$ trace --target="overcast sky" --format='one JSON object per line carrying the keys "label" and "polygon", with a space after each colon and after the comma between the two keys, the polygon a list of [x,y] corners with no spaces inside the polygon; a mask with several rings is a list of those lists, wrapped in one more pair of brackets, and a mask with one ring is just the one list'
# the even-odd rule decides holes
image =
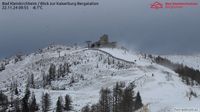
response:
{"label": "overcast sky", "polygon": [[[99,6],[76,7],[72,6],[43,8],[45,10],[37,11],[6,11],[0,10],[0,58],[8,56],[20,51],[27,52],[32,52],[38,48],[42,48],[53,42],[63,44],[82,43],[86,40],[96,41],[102,34],[108,34],[111,41],[116,41],[130,47],[147,53],[170,54],[200,53],[200,5],[196,8],[170,9],[166,9],[154,10],[149,8],[151,3],[155,0],[99,0]],[[192,0],[196,2],[200,2],[197,0]],[[85,1],[87,0],[80,0]]]}

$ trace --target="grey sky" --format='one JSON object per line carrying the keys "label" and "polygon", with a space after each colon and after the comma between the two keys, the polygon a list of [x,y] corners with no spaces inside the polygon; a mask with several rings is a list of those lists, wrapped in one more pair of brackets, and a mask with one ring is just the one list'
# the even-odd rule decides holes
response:
{"label": "grey sky", "polygon": [[[42,48],[52,42],[64,44],[78,43],[82,43],[86,40],[96,40],[104,33],[109,35],[111,40],[117,41],[135,49],[137,49],[143,52],[165,54],[171,53],[175,54],[180,53],[200,53],[200,5],[196,8],[172,9],[153,10],[148,7],[155,0],[99,0],[100,6],[84,7],[65,6],[63,7],[52,7],[39,11],[6,11],[0,10],[0,58],[3,57],[8,56],[20,51],[27,52],[31,52],[39,48]],[[82,1],[86,0],[79,0]]]}

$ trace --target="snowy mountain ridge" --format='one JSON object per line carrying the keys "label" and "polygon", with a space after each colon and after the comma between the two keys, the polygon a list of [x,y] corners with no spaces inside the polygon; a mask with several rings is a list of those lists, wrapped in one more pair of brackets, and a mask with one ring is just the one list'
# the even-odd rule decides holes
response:
{"label": "snowy mountain ridge", "polygon": [[[48,47],[26,56],[21,56],[21,60],[16,62],[15,58],[8,59],[3,61],[2,63],[8,62],[4,70],[0,72],[0,87],[5,93],[10,94],[8,89],[12,81],[16,81],[19,86],[20,91],[20,97],[22,97],[27,80],[30,75],[34,73],[34,78],[36,85],[36,89],[31,89],[36,95],[37,103],[40,103],[41,95],[44,91],[50,93],[52,101],[52,107],[55,107],[58,96],[63,96],[68,93],[72,98],[73,102],[74,111],[78,112],[84,106],[88,104],[90,105],[96,103],[99,98],[99,92],[102,87],[112,88],[116,82],[125,82],[126,85],[133,83],[136,85],[136,90],[140,91],[143,103],[146,105],[147,103],[150,112],[164,112],[168,111],[173,112],[175,108],[199,108],[197,104],[200,104],[200,87],[192,87],[184,84],[181,80],[177,73],[176,73],[170,69],[152,62],[152,60],[140,54],[122,49],[116,48],[109,48],[91,49],[79,47],[71,47],[58,45]],[[44,89],[42,88],[43,83],[42,76],[48,74],[49,67],[53,63],[57,68],[65,63],[69,64],[70,72],[52,82],[52,86]],[[191,90],[196,92],[199,97],[193,97],[189,100],[187,93]],[[71,83],[73,78],[74,83]],[[183,59],[187,61],[187,58]]]}

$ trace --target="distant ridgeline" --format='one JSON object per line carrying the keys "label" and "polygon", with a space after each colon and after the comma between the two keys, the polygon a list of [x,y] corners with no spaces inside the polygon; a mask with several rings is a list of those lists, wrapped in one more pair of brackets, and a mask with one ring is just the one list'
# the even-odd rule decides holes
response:
{"label": "distant ridgeline", "polygon": [[100,37],[100,39],[96,42],[91,43],[91,41],[87,41],[88,47],[91,48],[98,48],[105,47],[110,48],[114,48],[118,45],[117,44],[116,42],[109,42],[109,38],[108,35],[104,34],[104,35]]}

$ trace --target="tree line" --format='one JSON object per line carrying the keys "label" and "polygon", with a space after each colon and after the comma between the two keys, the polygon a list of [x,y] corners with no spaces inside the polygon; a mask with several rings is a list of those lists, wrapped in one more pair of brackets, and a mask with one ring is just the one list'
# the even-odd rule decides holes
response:
{"label": "tree line", "polygon": [[135,96],[135,92],[134,90],[135,86],[131,85],[127,86],[129,87],[124,87],[124,84],[119,82],[118,81],[111,91],[109,88],[102,88],[100,92],[100,98],[97,104],[90,105],[92,106],[87,105],[81,109],[81,112],[134,112],[134,111],[139,109],[143,106],[141,97],[139,91]]}
{"label": "tree line", "polygon": [[169,60],[165,58],[163,58],[159,56],[157,57],[155,57],[154,60],[156,63],[167,67],[173,70],[177,73],[178,73],[181,78],[182,78],[183,82],[184,82],[188,85],[199,85],[200,83],[200,71],[198,70],[196,70],[192,68],[182,64],[173,63]]}
{"label": "tree line", "polygon": [[19,98],[18,97],[12,100],[9,100],[8,96],[7,96],[2,92],[0,92],[0,112],[8,111],[9,112],[34,112],[39,111],[39,110],[43,112],[47,112],[51,110],[55,110],[57,112],[69,111],[73,109],[72,104],[71,106],[72,102],[71,97],[67,94],[66,93],[64,103],[61,96],[59,97],[58,98],[56,108],[54,109],[51,108],[52,104],[50,94],[48,93],[43,93],[41,99],[41,104],[39,105],[36,100],[35,95],[34,93],[31,93],[27,85],[24,96],[21,99]]}
{"label": "tree line", "polygon": [[[54,111],[59,112],[68,111],[73,110],[71,97],[67,94],[65,95],[64,99],[60,96],[58,97],[56,105],[56,108],[52,109],[52,104],[50,94],[46,93],[42,94],[40,106],[37,102],[33,91],[32,94],[28,87],[33,87],[33,83],[28,83],[25,90],[24,94],[25,95],[21,98],[18,97],[19,94],[17,86],[16,81],[12,83],[11,84],[11,93],[9,97],[7,96],[2,92],[0,92],[0,111],[21,112],[34,112],[39,111],[46,112],[54,110]],[[126,87],[125,88],[125,83],[121,82],[117,82],[115,86],[111,89],[107,88],[102,88],[100,92],[100,97],[98,103],[91,106],[87,105],[80,110],[83,112],[132,112],[139,109],[143,106],[141,97],[139,92],[138,91],[136,95],[134,90],[135,86],[133,84]],[[34,79],[32,74],[31,76],[30,79]],[[14,96],[15,94],[15,98],[14,100]]]}

